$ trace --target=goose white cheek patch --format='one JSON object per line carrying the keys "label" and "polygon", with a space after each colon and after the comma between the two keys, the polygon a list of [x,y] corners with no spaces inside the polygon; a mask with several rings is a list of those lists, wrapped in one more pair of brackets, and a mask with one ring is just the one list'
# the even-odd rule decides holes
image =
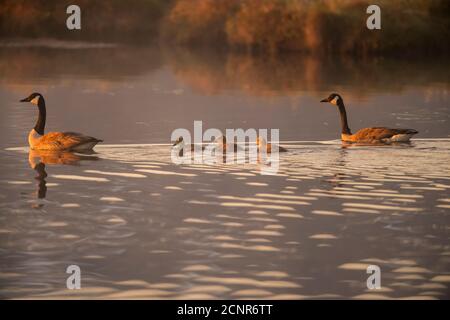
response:
{"label": "goose white cheek patch", "polygon": [[334,99],[329,102],[333,104],[336,105],[337,105],[338,97],[335,97]]}
{"label": "goose white cheek patch", "polygon": [[30,103],[37,105],[38,105],[39,101],[39,96],[37,96],[31,100]]}

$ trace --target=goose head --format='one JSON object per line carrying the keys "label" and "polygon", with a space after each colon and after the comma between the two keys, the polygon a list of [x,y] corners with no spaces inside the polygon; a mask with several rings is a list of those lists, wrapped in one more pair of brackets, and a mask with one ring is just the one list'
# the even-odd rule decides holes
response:
{"label": "goose head", "polygon": [[339,94],[335,93],[331,93],[328,97],[320,101],[321,102],[326,102],[330,103],[334,105],[339,105],[343,103],[343,99],[342,98]]}
{"label": "goose head", "polygon": [[183,146],[184,144],[184,140],[182,136],[180,136],[174,143],[172,146]]}
{"label": "goose head", "polygon": [[20,102],[29,102],[35,105],[39,105],[40,102],[43,101],[43,97],[40,93],[34,92],[36,93],[33,93],[26,98],[20,100]]}
{"label": "goose head", "polygon": [[256,142],[257,146],[259,149],[263,149],[267,146],[267,142],[264,138],[260,137],[257,137]]}
{"label": "goose head", "polygon": [[226,137],[224,136],[220,136],[218,137],[214,140],[215,144],[219,145],[217,146],[222,146],[227,144]]}

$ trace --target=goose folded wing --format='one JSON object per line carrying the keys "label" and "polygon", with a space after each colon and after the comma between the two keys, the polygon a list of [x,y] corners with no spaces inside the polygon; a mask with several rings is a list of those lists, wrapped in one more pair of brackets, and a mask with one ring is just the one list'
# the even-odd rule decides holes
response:
{"label": "goose folded wing", "polygon": [[374,127],[372,128],[368,128],[362,129],[355,133],[355,135],[357,139],[362,141],[366,140],[368,141],[388,139],[396,135],[401,134],[413,134],[417,133],[417,131],[412,129],[394,129],[382,127]]}
{"label": "goose folded wing", "polygon": [[86,143],[93,142],[98,142],[99,140],[93,137],[74,132],[52,132],[43,136],[40,140],[39,144],[43,145],[48,146],[52,149],[67,150]]}

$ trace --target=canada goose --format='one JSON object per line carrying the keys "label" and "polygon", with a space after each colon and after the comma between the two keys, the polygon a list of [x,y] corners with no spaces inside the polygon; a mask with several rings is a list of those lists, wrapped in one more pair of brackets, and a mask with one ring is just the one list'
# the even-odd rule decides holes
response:
{"label": "canada goose", "polygon": [[[182,136],[181,136],[173,143],[172,147],[176,152],[178,149],[178,155],[179,157],[183,157],[186,146],[184,140]],[[196,149],[194,144],[190,144],[190,151],[195,153]],[[205,147],[201,146],[201,150],[204,150],[204,148]]]}
{"label": "canada goose", "polygon": [[[179,149],[183,149],[186,145],[183,137],[181,135],[172,145],[172,147],[179,148]],[[195,144],[190,144],[190,149],[192,152],[195,151]],[[203,150],[204,150],[204,146],[202,146],[198,149]]]}
{"label": "canada goose", "polygon": [[[218,152],[222,151],[223,153],[227,152],[227,150],[231,148],[236,152],[240,149],[237,144],[233,143],[234,144],[228,143],[227,144],[226,137],[224,136],[218,136],[211,145],[216,147]],[[179,150],[179,156],[183,156],[183,150],[186,148],[185,143],[183,137],[180,136],[173,144],[172,147],[177,149],[174,150]],[[193,152],[195,151],[195,146],[194,144],[190,144],[190,151]],[[205,150],[207,146],[201,146],[200,150],[204,151]]]}
{"label": "canada goose", "polygon": [[31,149],[38,150],[48,150],[59,151],[63,150],[68,151],[81,151],[92,150],[96,144],[103,141],[92,137],[73,132],[52,132],[45,134],[44,133],[46,118],[46,109],[44,97],[39,93],[33,93],[29,96],[19,101],[22,102],[29,102],[38,106],[39,114],[35,127],[31,130],[28,136],[28,141]]}
{"label": "canada goose", "polygon": [[232,150],[235,152],[239,151],[237,150],[243,150],[235,143],[228,143],[226,137],[227,136],[220,136],[216,138],[214,142],[220,150],[221,148],[223,152],[224,153],[228,151],[228,150]]}
{"label": "canada goose", "polygon": [[[185,146],[184,140],[182,136],[181,136],[173,143],[172,147],[177,147],[181,148]],[[194,145],[192,143],[191,145],[192,149],[194,149]]]}
{"label": "canada goose", "polygon": [[[257,137],[256,141],[258,152],[260,152],[260,150],[266,150],[266,153],[272,153],[272,143],[267,143],[265,139],[260,137]],[[274,145],[274,150],[276,146],[278,148],[278,152],[287,152],[287,149],[284,148],[278,145]]]}
{"label": "canada goose", "polygon": [[393,129],[382,127],[374,127],[361,129],[354,134],[352,134],[348,125],[346,111],[342,97],[338,94],[332,92],[329,97],[320,101],[321,102],[327,102],[337,106],[339,110],[340,114],[342,130],[341,136],[341,140],[345,142],[360,143],[381,143],[388,144],[394,142],[408,142],[412,136],[418,133],[418,131],[411,129]]}

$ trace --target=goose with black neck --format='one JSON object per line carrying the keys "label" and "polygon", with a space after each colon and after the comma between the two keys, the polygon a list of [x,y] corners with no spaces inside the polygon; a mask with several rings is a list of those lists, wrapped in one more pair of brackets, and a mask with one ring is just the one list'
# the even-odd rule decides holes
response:
{"label": "goose with black neck", "polygon": [[340,114],[341,122],[341,140],[344,142],[356,143],[383,144],[399,143],[409,142],[412,136],[418,133],[418,131],[411,129],[388,128],[384,127],[373,127],[361,129],[354,134],[352,134],[348,124],[347,115],[344,103],[342,97],[336,93],[331,93],[329,97],[320,101],[321,102],[326,102],[331,104],[337,106]]}
{"label": "goose with black neck", "polygon": [[44,97],[39,93],[33,93],[26,98],[19,101],[22,102],[28,102],[38,107],[39,112],[37,121],[34,127],[29,133],[28,138],[29,145],[32,150],[66,151],[89,151],[93,149],[96,144],[103,141],[99,139],[76,132],[52,132],[45,134],[46,114],[46,107]]}

